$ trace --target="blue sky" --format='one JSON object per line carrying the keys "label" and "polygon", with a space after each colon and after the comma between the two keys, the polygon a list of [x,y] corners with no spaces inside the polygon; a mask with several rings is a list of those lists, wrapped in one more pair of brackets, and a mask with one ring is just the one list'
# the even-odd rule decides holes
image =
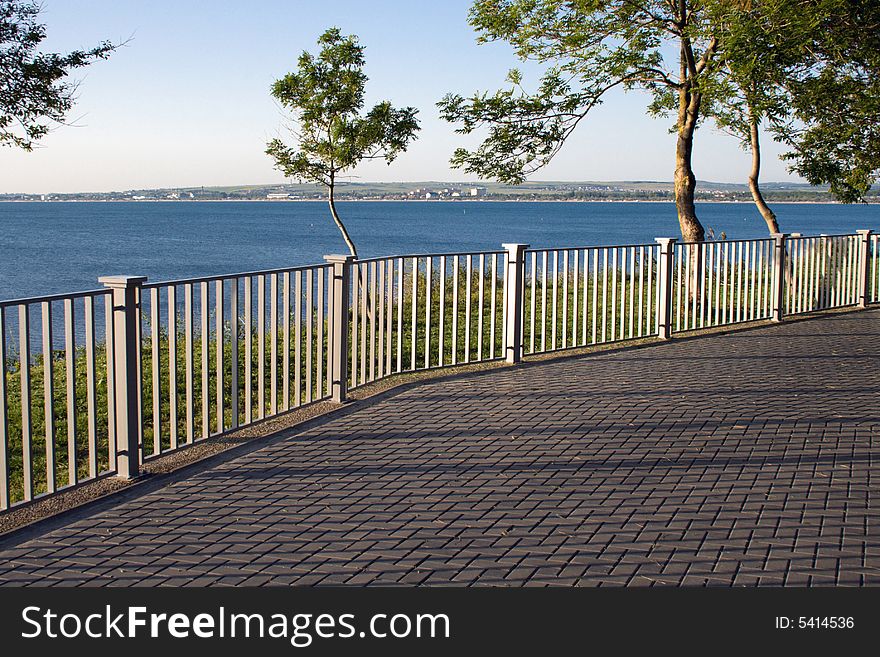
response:
{"label": "blue sky", "polygon": [[[42,17],[48,28],[47,51],[88,47],[104,39],[120,41],[132,36],[130,43],[109,59],[79,71],[78,103],[71,114],[75,126],[56,129],[33,154],[0,148],[0,193],[17,192],[39,193],[205,185],[256,184],[284,180],[264,153],[266,141],[280,134],[285,115],[269,95],[271,82],[293,68],[302,49],[315,50],[316,37],[330,25],[358,35],[366,47],[367,103],[385,99],[419,108],[422,129],[419,140],[389,167],[380,161],[366,164],[353,171],[354,181],[465,180],[474,178],[447,166],[453,148],[477,143],[454,133],[452,126],[440,120],[435,104],[447,91],[467,93],[502,87],[507,69],[519,64],[506,44],[477,45],[474,32],[467,23],[468,0],[421,1],[261,0],[257,2],[189,0],[46,0]],[[531,177],[535,180],[671,180],[674,139],[668,132],[670,121],[651,119],[643,113],[647,97],[640,93],[615,94],[584,121],[553,163]],[[743,183],[750,160],[734,140],[706,125],[697,136],[694,163],[698,179]],[[780,149],[765,138],[764,181],[795,180],[776,157]]]}

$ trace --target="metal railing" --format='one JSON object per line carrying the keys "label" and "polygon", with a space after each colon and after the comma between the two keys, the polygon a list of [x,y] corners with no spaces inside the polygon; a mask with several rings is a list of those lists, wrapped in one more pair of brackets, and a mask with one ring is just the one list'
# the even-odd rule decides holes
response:
{"label": "metal railing", "polygon": [[333,293],[329,284],[330,264],[158,283],[141,286],[139,382],[143,401],[139,441],[146,459],[328,397],[330,388],[326,329]]}
{"label": "metal railing", "polygon": [[622,340],[654,336],[658,332],[656,307],[657,287],[656,267],[659,250],[658,244],[588,247],[526,251],[524,287],[523,329],[525,354],[535,354]]}
{"label": "metal railing", "polygon": [[880,302],[880,236],[860,230],[857,234],[811,237],[778,235],[770,239],[691,243],[662,238],[651,244],[533,249],[524,244],[507,244],[499,251],[407,255],[356,260],[348,256],[326,256],[326,264],[152,283],[141,277],[104,277],[105,290],[0,301],[0,512],[109,474],[133,479],[142,463],[205,439],[321,400],[345,401],[348,391],[396,374],[488,361],[518,362],[525,356],[656,336],[665,340],[678,332],[747,322]]}
{"label": "metal railing", "polygon": [[753,321],[770,318],[772,311],[771,301],[774,239],[759,240],[739,240],[719,242],[683,243],[676,245],[675,266],[672,293],[674,303],[673,332],[677,332]]}
{"label": "metal railing", "polygon": [[880,302],[880,234],[868,234],[869,248],[867,257],[868,261],[867,268],[869,278],[867,294],[869,302],[874,303]]}
{"label": "metal railing", "polygon": [[50,494],[115,470],[116,462],[114,435],[113,382],[112,335],[108,324],[112,314],[110,294],[105,290],[63,295],[55,295],[0,302],[0,462],[0,511],[17,502],[27,502],[40,495]]}
{"label": "metal railing", "polygon": [[411,255],[366,259],[352,263],[349,387],[358,387],[395,374],[503,358],[504,332],[505,251],[460,253]]}

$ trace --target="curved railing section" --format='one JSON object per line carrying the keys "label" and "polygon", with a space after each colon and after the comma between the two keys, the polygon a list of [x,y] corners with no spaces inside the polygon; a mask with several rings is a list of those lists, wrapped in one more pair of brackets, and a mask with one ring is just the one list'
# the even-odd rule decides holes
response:
{"label": "curved railing section", "polygon": [[0,513],[105,476],[136,477],[142,464],[195,443],[321,401],[344,401],[349,391],[400,374],[502,360],[512,363],[533,355],[648,338],[668,339],[677,333],[880,303],[880,236],[867,230],[855,234],[814,236],[778,235],[765,239],[687,243],[665,238],[649,244],[539,248],[507,243],[502,250],[402,255],[356,260],[347,256],[327,256],[323,264],[152,283],[141,277],[102,277],[105,289],[0,302]]}

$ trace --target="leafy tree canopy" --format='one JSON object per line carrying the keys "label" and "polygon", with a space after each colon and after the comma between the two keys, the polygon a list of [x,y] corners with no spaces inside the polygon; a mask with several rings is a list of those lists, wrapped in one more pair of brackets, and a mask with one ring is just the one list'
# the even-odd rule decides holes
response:
{"label": "leafy tree canopy", "polygon": [[880,171],[880,59],[880,5],[872,0],[717,0],[707,4],[712,33],[723,43],[717,59],[720,85],[726,85],[711,111],[717,124],[741,140],[745,147],[756,148],[755,137],[750,138],[751,124],[765,120],[776,138],[793,149],[782,157],[791,162],[790,169],[814,184],[827,184],[838,199],[847,202],[859,200],[868,190]]}
{"label": "leafy tree canopy", "polygon": [[274,83],[271,93],[283,106],[293,112],[295,144],[287,145],[280,138],[269,142],[267,152],[276,160],[276,167],[286,175],[296,179],[331,186],[338,175],[365,160],[381,158],[390,164],[406,148],[419,129],[415,107],[394,108],[389,101],[380,102],[362,116],[367,77],[364,73],[364,49],[355,36],[342,36],[338,28],[330,28],[319,38],[320,52],[317,57],[305,51],[299,58],[297,72],[288,74]]}
{"label": "leafy tree canopy", "polygon": [[880,5],[874,0],[814,0],[819,23],[815,42],[809,45],[815,63],[801,75],[794,76],[789,85],[794,121],[776,130],[778,137],[793,149],[782,157],[791,162],[790,169],[814,184],[828,184],[832,194],[845,203],[861,200],[880,176],[880,45]]}
{"label": "leafy tree canopy", "polygon": [[77,84],[67,79],[71,71],[85,66],[97,59],[105,59],[118,47],[107,41],[89,50],[78,50],[65,54],[39,52],[38,48],[46,36],[46,27],[37,20],[41,7],[38,3],[15,0],[0,0],[0,145],[18,147],[30,152],[38,141],[48,133],[53,123],[62,123],[74,103]]}
{"label": "leafy tree canopy", "polygon": [[389,101],[380,102],[362,116],[367,77],[364,73],[364,47],[359,44],[356,36],[343,36],[338,28],[329,28],[318,40],[320,51],[317,56],[304,52],[299,58],[297,71],[288,74],[274,83],[271,94],[293,114],[292,132],[295,142],[290,145],[278,138],[270,141],[265,152],[275,160],[276,168],[293,179],[327,186],[331,214],[352,255],[357,256],[356,248],[337,212],[334,197],[338,176],[365,160],[384,159],[389,165],[415,137],[419,129],[415,107],[394,108]]}
{"label": "leafy tree canopy", "polygon": [[[699,103],[711,102],[714,81],[703,73],[717,49],[717,42],[704,27],[705,3],[689,0],[676,2],[643,0],[477,0],[470,11],[470,23],[479,31],[479,42],[502,40],[509,42],[523,61],[534,61],[548,66],[537,89],[530,93],[524,88],[520,71],[512,70],[508,77],[511,87],[492,93],[478,93],[469,98],[449,93],[439,104],[444,119],[459,123],[458,133],[467,134],[484,127],[489,132],[478,150],[457,149],[451,159],[454,166],[508,183],[517,183],[550,161],[582,119],[601,101],[604,94],[614,88],[647,90],[654,96],[648,110],[654,114],[679,111],[683,97],[686,105],[699,93]],[[664,60],[663,49],[672,46],[681,58],[670,67]],[[692,116],[678,115],[679,122],[701,120],[697,106]]]}

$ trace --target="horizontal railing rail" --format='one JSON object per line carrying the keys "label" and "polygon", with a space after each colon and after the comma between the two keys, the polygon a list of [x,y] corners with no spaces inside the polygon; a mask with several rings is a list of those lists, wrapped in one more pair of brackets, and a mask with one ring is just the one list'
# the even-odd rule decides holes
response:
{"label": "horizontal railing rail", "polygon": [[647,338],[667,339],[681,332],[880,303],[880,235],[862,230],[854,234],[809,236],[779,234],[769,238],[683,243],[667,237],[648,244],[532,248],[524,244],[506,244],[502,250],[412,254],[355,259],[348,256],[327,256],[323,264],[152,282],[140,277],[107,277],[104,289],[0,301],[0,512],[107,475],[134,478],[143,463],[195,443],[321,401],[345,401],[349,391],[394,375],[482,362],[517,362],[527,356]]}

